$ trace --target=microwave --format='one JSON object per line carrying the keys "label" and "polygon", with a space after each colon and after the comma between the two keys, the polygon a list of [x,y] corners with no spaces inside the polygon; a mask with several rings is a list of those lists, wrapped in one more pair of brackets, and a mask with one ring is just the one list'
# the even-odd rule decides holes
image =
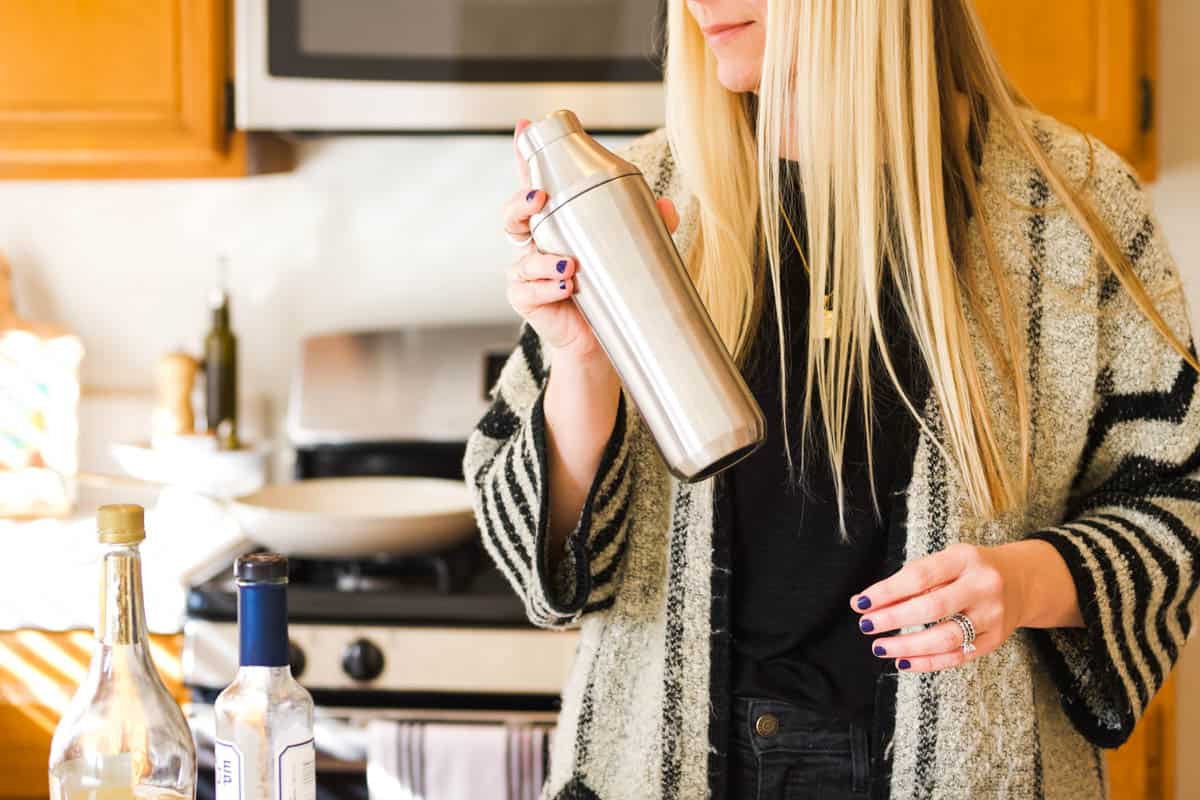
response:
{"label": "microwave", "polygon": [[636,132],[662,126],[664,111],[661,68],[666,14],[661,0],[235,0],[235,57],[234,110],[238,129],[310,132],[509,131],[520,116],[534,119],[559,108],[573,109],[589,129]]}

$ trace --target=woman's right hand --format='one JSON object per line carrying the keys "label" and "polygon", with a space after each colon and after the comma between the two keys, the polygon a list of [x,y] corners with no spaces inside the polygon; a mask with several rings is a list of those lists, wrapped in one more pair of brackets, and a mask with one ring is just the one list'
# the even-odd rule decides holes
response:
{"label": "woman's right hand", "polygon": [[[575,277],[577,266],[575,259],[568,256],[538,252],[532,241],[520,248],[516,259],[509,269],[507,295],[510,305],[535,329],[549,353],[552,363],[561,357],[576,363],[606,359],[591,329],[575,304],[569,301],[576,289]],[[521,186],[504,207],[504,230],[513,240],[530,238],[530,217],[541,210],[548,198],[544,191],[531,189],[528,164],[517,151],[516,156]],[[663,197],[656,202],[668,228],[673,233],[679,223],[679,218],[672,201]],[[531,123],[525,119],[518,121],[514,133],[514,151],[516,137]]]}

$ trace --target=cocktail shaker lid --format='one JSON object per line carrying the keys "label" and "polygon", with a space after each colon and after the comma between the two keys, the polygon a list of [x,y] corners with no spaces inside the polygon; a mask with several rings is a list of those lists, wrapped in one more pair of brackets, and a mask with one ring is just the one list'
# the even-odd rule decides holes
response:
{"label": "cocktail shaker lid", "polygon": [[531,187],[545,191],[549,197],[545,207],[530,218],[530,229],[535,232],[539,225],[559,208],[581,194],[616,178],[640,174],[637,167],[608,150],[587,134],[576,115],[568,110],[560,109],[524,129],[517,139],[517,149],[529,165]]}
{"label": "cocktail shaker lid", "polygon": [[578,118],[571,110],[559,109],[549,114],[543,119],[528,126],[519,137],[517,143],[519,153],[523,159],[528,160],[535,154],[553,142],[574,133],[580,133],[584,130]]}

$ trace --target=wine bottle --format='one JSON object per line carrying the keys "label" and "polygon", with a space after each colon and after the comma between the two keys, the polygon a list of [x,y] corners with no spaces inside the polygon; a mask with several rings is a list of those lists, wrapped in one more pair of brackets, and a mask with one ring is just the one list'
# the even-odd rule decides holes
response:
{"label": "wine bottle", "polygon": [[99,540],[105,546],[102,558],[101,611],[95,633],[96,643],[88,672],[53,734],[49,764],[50,797],[54,800],[128,800],[137,799],[174,800],[195,797],[196,759],[193,737],[184,716],[162,681],[152,661],[145,623],[139,544],[145,537],[143,508],[135,505],[108,505],[98,512]]}
{"label": "wine bottle", "polygon": [[315,800],[315,753],[313,737],[313,702],[309,693],[294,680],[289,667],[286,594],[288,561],[285,556],[271,553],[258,553],[240,557],[234,565],[238,589],[239,669],[232,683],[220,694],[215,705],[215,775],[217,800]]}
{"label": "wine bottle", "polygon": [[237,362],[237,341],[231,327],[229,294],[223,287],[214,291],[210,301],[212,317],[211,328],[205,339],[206,420],[208,431],[217,437],[220,449],[236,449],[238,445],[237,424],[238,375]]}

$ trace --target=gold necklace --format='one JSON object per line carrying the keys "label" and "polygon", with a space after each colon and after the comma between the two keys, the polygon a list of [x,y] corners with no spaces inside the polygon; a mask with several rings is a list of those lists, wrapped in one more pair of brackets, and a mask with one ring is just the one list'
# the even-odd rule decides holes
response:
{"label": "gold necklace", "polygon": [[[832,339],[835,328],[835,318],[832,306],[832,297],[831,292],[826,292],[824,296],[824,303],[820,339]],[[781,206],[780,211],[802,264],[811,282],[812,272],[808,263],[786,211]]]}

